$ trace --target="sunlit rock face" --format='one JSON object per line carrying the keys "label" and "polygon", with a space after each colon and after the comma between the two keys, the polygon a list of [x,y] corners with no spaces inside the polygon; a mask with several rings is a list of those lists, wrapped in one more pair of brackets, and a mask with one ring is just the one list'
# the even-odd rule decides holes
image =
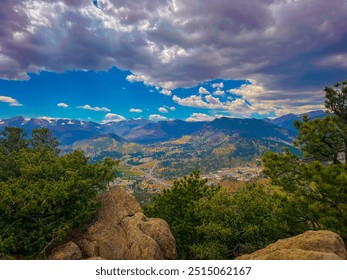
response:
{"label": "sunlit rock face", "polygon": [[341,237],[337,234],[333,232],[324,230],[319,231],[307,231],[304,233],[294,237],[280,240],[275,243],[271,244],[266,247],[251,254],[247,254],[239,257],[236,259],[243,260],[347,260],[347,254],[345,245]]}
{"label": "sunlit rock face", "polygon": [[[176,259],[176,243],[167,223],[161,219],[148,218],[143,214],[140,206],[133,196],[119,188],[117,188],[102,195],[101,200],[102,205],[97,215],[95,222],[84,231],[73,238],[74,245],[69,244],[56,248],[50,257],[52,259],[69,259],[69,255],[74,258],[78,255],[75,251],[81,251],[80,258],[86,259],[127,260],[147,260]],[[69,250],[74,249],[72,253],[67,252],[63,252],[67,247]]]}

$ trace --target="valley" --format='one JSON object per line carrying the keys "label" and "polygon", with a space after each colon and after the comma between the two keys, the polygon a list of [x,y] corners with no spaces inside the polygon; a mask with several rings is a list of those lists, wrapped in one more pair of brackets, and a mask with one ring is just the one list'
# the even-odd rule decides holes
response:
{"label": "valley", "polygon": [[[170,188],[174,180],[190,174],[194,170],[199,170],[203,178],[207,178],[210,184],[217,184],[232,190],[245,183],[261,178],[261,158],[265,151],[282,152],[287,148],[294,153],[301,154],[291,143],[297,133],[287,125],[291,121],[300,118],[292,114],[271,120],[226,118],[222,117],[209,122],[187,122],[179,120],[174,120],[154,122],[147,120],[128,120],[101,124],[76,120],[56,119],[27,119],[20,117],[0,121],[0,128],[7,126],[22,127],[26,133],[30,134],[31,129],[41,127],[49,128],[57,138],[60,143],[61,155],[76,150],[81,150],[94,163],[108,157],[119,160],[120,164],[113,184],[122,187],[136,196],[141,203],[148,202],[152,196],[166,188]],[[320,112],[314,112],[310,114],[317,117]]]}
{"label": "valley", "polygon": [[[153,196],[172,186],[173,180],[179,178],[180,176],[170,179],[162,179],[161,175],[156,168],[160,163],[154,160],[141,165],[131,165],[121,162],[117,173],[117,178],[112,182],[110,187],[112,188],[116,186],[124,189],[135,196],[140,203],[150,202]],[[232,191],[241,187],[244,186],[245,183],[255,181],[262,178],[261,172],[262,168],[260,164],[260,159],[256,159],[255,161],[246,163],[244,162],[237,166],[228,168],[222,168],[222,169],[207,173],[202,173],[201,176],[204,179],[208,179],[209,184],[219,185],[223,187],[228,191]],[[188,173],[183,175],[188,175]]]}

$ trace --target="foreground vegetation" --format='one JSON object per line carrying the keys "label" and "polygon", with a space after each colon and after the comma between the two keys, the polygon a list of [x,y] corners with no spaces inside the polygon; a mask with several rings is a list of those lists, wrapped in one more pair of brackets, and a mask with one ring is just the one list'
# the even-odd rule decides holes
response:
{"label": "foreground vegetation", "polygon": [[173,187],[154,198],[154,202],[149,206],[145,207],[145,213],[149,216],[162,218],[167,221],[176,239],[178,255],[182,259],[231,259],[243,253],[259,249],[276,240],[287,235],[288,227],[286,221],[281,217],[285,216],[281,207],[282,199],[277,195],[273,195],[268,192],[260,185],[249,185],[232,194],[222,190],[216,186],[209,186],[207,180],[201,179],[198,172],[194,172],[189,176],[174,182]]}
{"label": "foreground vegetation", "polygon": [[91,220],[94,216],[98,206],[97,193],[105,188],[114,175],[115,161],[108,159],[96,164],[90,164],[84,154],[77,151],[59,157],[58,142],[48,129],[34,129],[30,139],[26,139],[26,135],[21,128],[7,127],[1,134],[0,145],[0,258],[11,258],[30,259],[45,258],[46,251],[58,243],[64,240],[70,231]]}

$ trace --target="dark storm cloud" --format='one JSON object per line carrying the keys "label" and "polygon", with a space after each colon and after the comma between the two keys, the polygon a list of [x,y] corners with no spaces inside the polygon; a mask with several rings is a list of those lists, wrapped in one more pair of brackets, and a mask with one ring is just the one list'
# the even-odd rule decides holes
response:
{"label": "dark storm cloud", "polygon": [[2,0],[0,12],[0,77],[8,79],[27,79],[30,72],[37,73],[43,70],[62,72],[66,70],[81,69],[106,70],[114,66],[123,69],[129,69],[137,76],[137,80],[167,88],[194,86],[200,82],[217,78],[230,79],[251,79],[268,90],[277,94],[267,96],[273,98],[281,93],[285,95],[304,93],[316,103],[316,91],[326,85],[347,78],[347,65],[342,60],[347,56],[347,2],[343,0],[308,0],[304,1],[286,0],[217,0],[213,1],[153,0],[134,1],[118,0],[100,0],[96,1],[74,0],[63,0],[58,2],[30,0]]}

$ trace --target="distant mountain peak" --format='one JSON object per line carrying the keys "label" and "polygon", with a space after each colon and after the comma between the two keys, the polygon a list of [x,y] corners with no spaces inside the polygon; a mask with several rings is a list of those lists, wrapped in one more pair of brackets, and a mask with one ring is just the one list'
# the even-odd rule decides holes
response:
{"label": "distant mountain peak", "polygon": [[308,115],[309,118],[322,118],[327,114],[325,111],[321,110],[315,110],[317,111],[312,111],[305,113],[299,114],[295,114],[291,113],[277,118],[272,119],[268,119],[264,120],[266,121],[273,124],[292,131],[297,131],[297,130],[294,125],[294,121],[298,120],[302,120],[303,115]]}

